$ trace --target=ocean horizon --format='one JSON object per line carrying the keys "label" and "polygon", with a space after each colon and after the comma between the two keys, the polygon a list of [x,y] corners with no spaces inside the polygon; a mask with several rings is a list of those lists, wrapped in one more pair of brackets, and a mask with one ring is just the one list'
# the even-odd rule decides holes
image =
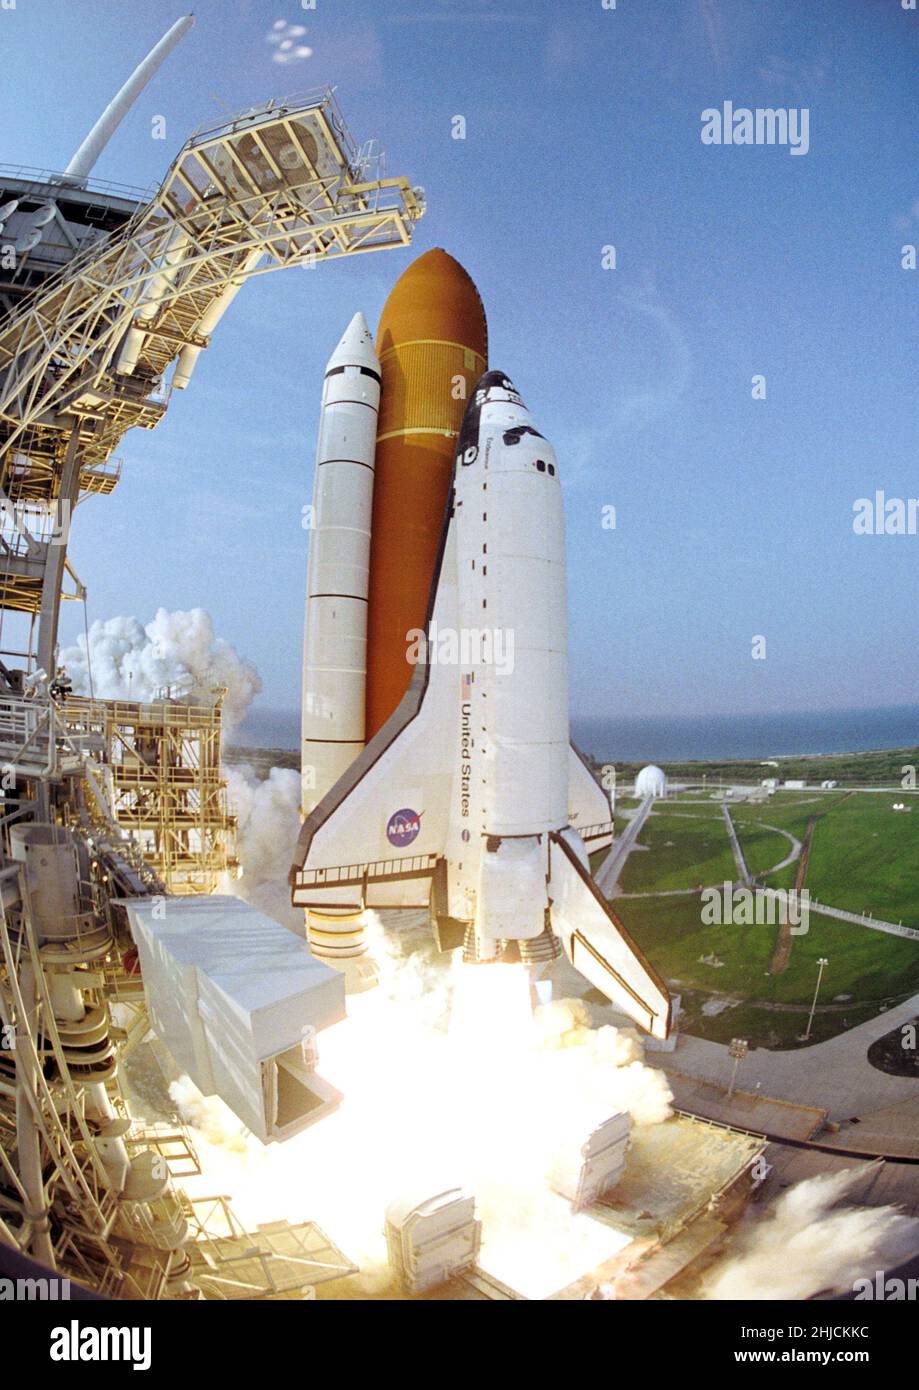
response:
{"label": "ocean horizon", "polygon": [[[572,718],[572,734],[580,749],[601,761],[622,762],[709,761],[842,753],[919,746],[919,704],[858,710],[809,711],[762,714]],[[228,740],[233,746],[295,750],[299,747],[299,710],[255,706]]]}

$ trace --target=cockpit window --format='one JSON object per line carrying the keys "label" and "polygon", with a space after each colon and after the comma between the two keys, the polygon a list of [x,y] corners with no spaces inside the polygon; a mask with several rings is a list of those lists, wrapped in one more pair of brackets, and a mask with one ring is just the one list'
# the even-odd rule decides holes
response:
{"label": "cockpit window", "polygon": [[531,435],[537,438],[545,438],[540,433],[531,427],[526,425],[522,425],[513,428],[505,432],[503,436],[503,441],[505,445],[511,446],[519,444],[524,435]]}

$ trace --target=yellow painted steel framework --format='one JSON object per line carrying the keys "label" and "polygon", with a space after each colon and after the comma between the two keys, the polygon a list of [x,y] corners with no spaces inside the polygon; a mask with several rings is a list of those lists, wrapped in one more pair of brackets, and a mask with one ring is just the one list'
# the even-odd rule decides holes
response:
{"label": "yellow painted steel framework", "polygon": [[221,773],[221,691],[215,691],[214,705],[165,700],[149,703],[68,698],[63,710],[64,723],[72,736],[91,739],[106,773],[111,808],[118,826],[129,833],[143,856],[171,895],[214,893],[223,874],[237,875],[236,821],[229,811],[226,783]]}
{"label": "yellow painted steel framework", "polygon": [[[166,412],[172,387],[164,384],[164,373],[182,349],[205,349],[210,338],[205,328],[234,289],[250,275],[409,244],[412,223],[423,211],[419,195],[404,177],[367,178],[368,160],[362,160],[329,89],[298,100],[273,102],[189,139],[159,190],[116,234],[85,249],[0,323],[0,504],[45,507],[58,519],[90,491],[109,491],[118,478],[110,457],[130,427],[153,428]],[[65,547],[33,535],[13,520],[27,555],[0,545],[0,608],[41,615],[37,659],[46,669],[53,658]],[[132,370],[117,370],[126,335],[132,328],[143,336]]]}

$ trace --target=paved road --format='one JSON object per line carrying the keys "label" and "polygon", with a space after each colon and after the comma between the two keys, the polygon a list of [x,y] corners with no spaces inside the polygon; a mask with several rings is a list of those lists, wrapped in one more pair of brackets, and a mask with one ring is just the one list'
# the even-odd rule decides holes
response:
{"label": "paved road", "polygon": [[641,803],[619,840],[614,843],[595,876],[595,880],[599,889],[609,897],[617,882],[622,869],[637,840],[639,834],[654,802],[654,796],[648,796]]}
{"label": "paved road", "polygon": [[[737,1085],[747,1093],[758,1089],[764,1094],[827,1110],[833,1119],[844,1120],[919,1096],[919,1078],[890,1076],[869,1065],[866,1054],[870,1043],[919,1016],[919,994],[902,1004],[830,1040],[794,1051],[751,1050],[738,1069]],[[730,1079],[732,1064],[726,1045],[681,1035],[673,1054],[646,1052],[645,1062],[726,1087]]]}
{"label": "paved road", "polygon": [[788,839],[792,846],[791,852],[780,862],[772,866],[758,877],[775,873],[794,862],[800,857],[802,850],[802,842],[787,831],[781,828],[760,822],[762,828],[770,830]]}
{"label": "paved road", "polygon": [[738,874],[742,883],[746,886],[751,886],[751,877],[728,806],[723,804],[722,811],[727,829]]}

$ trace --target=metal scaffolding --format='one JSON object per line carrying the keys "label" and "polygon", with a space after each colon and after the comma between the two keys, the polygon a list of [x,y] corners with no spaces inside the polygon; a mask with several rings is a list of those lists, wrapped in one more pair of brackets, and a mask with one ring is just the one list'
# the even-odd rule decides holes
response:
{"label": "metal scaffolding", "polygon": [[135,845],[170,894],[208,894],[214,892],[222,875],[236,876],[236,819],[229,813],[226,784],[220,771],[222,691],[216,691],[212,706],[165,699],[149,703],[68,698],[63,708],[63,719],[69,736],[85,745],[90,741],[106,784],[107,798],[118,826],[130,835]]}
{"label": "metal scaffolding", "polygon": [[[112,492],[122,467],[113,454],[127,429],[157,425],[246,278],[269,271],[408,244],[422,198],[404,177],[385,178],[376,146],[355,147],[330,89],[261,106],[190,138],[153,196],[87,181],[91,158],[151,63],[146,59],[63,174],[0,167],[0,188],[8,218],[2,251],[15,250],[15,266],[0,286],[0,866],[0,1240],[107,1295],[135,1297],[284,1297],[353,1268],[315,1227],[278,1224],[247,1234],[229,1214],[226,1230],[215,1231],[171,1185],[169,1166],[188,1152],[171,1125],[156,1139],[134,1134],[118,1075],[118,1061],[140,1047],[149,1025],[137,958],[120,903],[125,897],[213,892],[221,875],[235,870],[235,827],[220,772],[220,691],[211,704],[165,699],[149,703],[70,698],[54,681],[60,601],[86,595],[66,556],[74,506],[88,494]],[[9,614],[30,631],[11,652],[1,627]]]}
{"label": "metal scaffolding", "polygon": [[[303,98],[266,104],[189,139],[155,196],[109,236],[94,239],[0,321],[0,501],[8,534],[0,544],[0,608],[40,615],[36,660],[47,671],[53,665],[69,518],[76,503],[90,491],[109,491],[118,479],[110,458],[128,428],[154,428],[166,411],[172,390],[184,387],[219,321],[247,277],[268,271],[409,244],[412,222],[423,212],[420,196],[404,177],[366,178],[374,169],[355,147],[330,89]],[[35,532],[29,522],[39,508],[50,518]],[[59,193],[67,194],[67,175],[60,175]],[[176,362],[169,384],[164,374]]]}

